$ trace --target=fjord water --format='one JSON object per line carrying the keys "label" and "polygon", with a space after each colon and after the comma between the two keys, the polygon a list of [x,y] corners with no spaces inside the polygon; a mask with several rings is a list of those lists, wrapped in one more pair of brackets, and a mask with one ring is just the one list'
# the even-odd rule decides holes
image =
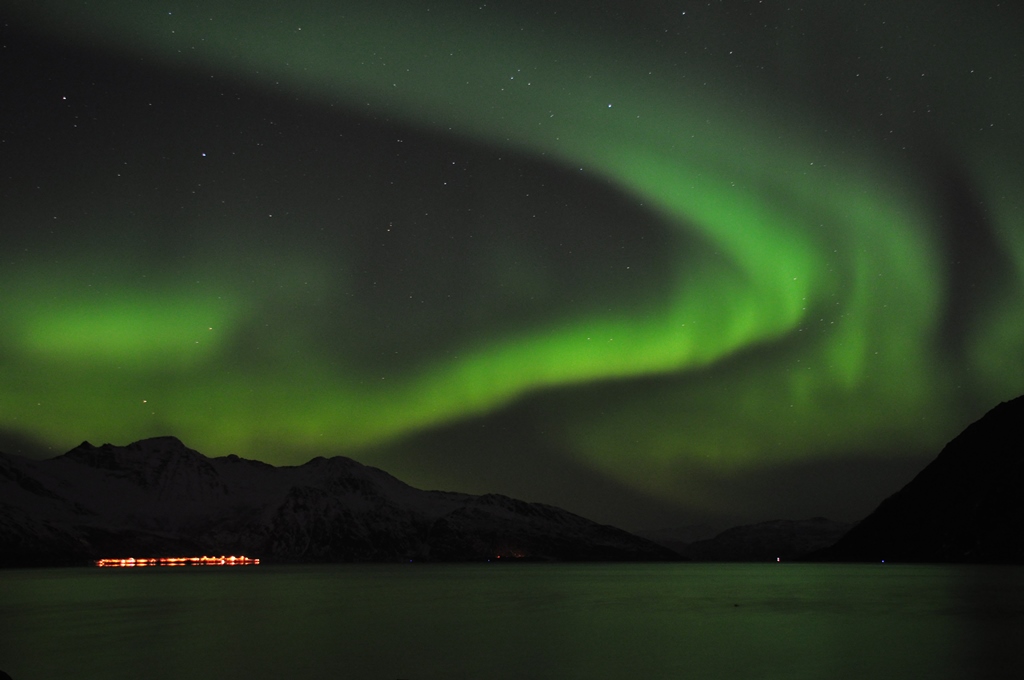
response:
{"label": "fjord water", "polygon": [[0,571],[0,667],[17,680],[164,678],[512,679],[535,678],[1024,678],[1024,567],[782,564],[541,565],[537,564],[424,565],[26,570]]}

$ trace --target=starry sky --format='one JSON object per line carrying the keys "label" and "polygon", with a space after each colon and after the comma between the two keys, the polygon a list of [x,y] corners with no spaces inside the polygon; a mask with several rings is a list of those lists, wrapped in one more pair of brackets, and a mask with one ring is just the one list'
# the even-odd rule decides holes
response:
{"label": "starry sky", "polygon": [[808,0],[424,2],[13,0],[0,23],[0,451],[55,456],[86,439],[98,445],[172,433],[200,452],[295,465],[317,455],[347,455],[426,488],[503,493],[555,505],[630,528],[825,516],[855,521],[912,477],[953,436],[995,404],[1024,393],[1024,71],[1017,4],[996,1],[831,3]]}

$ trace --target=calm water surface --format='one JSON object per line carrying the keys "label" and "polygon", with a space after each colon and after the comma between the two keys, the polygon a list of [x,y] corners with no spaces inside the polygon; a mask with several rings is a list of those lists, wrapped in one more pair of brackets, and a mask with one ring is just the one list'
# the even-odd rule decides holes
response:
{"label": "calm water surface", "polygon": [[438,565],[30,570],[0,571],[0,667],[17,680],[171,678],[527,679],[541,678],[1024,678],[1024,568],[867,565],[489,565]]}

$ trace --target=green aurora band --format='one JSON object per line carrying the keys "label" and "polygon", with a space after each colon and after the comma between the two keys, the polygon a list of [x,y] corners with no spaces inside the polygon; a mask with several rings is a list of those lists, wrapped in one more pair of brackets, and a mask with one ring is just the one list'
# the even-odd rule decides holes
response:
{"label": "green aurora band", "polygon": [[[48,266],[48,253],[21,259],[1,272],[5,300],[0,341],[0,425],[61,446],[90,434],[104,441],[131,440],[165,426],[208,454],[291,451],[296,459],[321,451],[368,451],[430,427],[494,411],[531,395],[547,395],[549,435],[567,455],[648,493],[672,499],[678,496],[676,468],[734,469],[818,456],[933,450],[989,405],[1024,391],[1024,179],[1020,128],[1022,62],[1012,26],[987,5],[967,20],[960,14],[866,25],[869,9],[819,9],[810,1],[787,14],[794,35],[849,22],[865,29],[846,43],[853,53],[877,43],[874,72],[885,73],[911,106],[934,107],[929,129],[970,179],[1005,266],[993,262],[990,283],[978,286],[951,350],[947,314],[951,299],[965,295],[949,277],[949,245],[940,226],[948,218],[923,154],[903,153],[908,141],[927,147],[915,129],[922,112],[892,122],[896,141],[858,127],[857,110],[845,118],[787,83],[785,68],[763,74],[754,65],[791,54],[792,68],[810,70],[820,38],[801,55],[795,37],[769,53],[711,57],[684,44],[723,27],[737,51],[760,34],[709,13],[700,34],[682,34],[672,47],[611,30],[582,15],[532,15],[528,22],[505,11],[460,3],[430,10],[416,3],[147,2],[34,0],[15,4],[37,30],[186,75],[211,73],[285,97],[400,122],[415,129],[536,159],[628,197],[666,230],[670,275],[650,305],[613,304],[530,324],[500,336],[472,335],[376,379],[318,346],[297,328],[265,337],[271,358],[249,363],[236,352],[249,323],[270,306],[350,287],[353,282],[284,242],[246,251],[233,263],[197,250],[178,271],[139,287],[130,243],[102,257],[124,273],[108,279],[102,295],[83,291],[76,273]],[[232,272],[276,260],[274,281],[240,286]],[[689,488],[686,503],[713,503]]]}

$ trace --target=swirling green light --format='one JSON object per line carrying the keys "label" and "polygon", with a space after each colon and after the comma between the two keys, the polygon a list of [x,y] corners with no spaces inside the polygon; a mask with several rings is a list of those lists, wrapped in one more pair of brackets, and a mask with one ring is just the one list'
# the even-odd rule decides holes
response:
{"label": "swirling green light", "polygon": [[[33,297],[29,315],[11,316],[5,347],[28,367],[4,391],[6,424],[59,436],[106,421],[97,410],[61,405],[61,427],[25,406],[40,389],[30,376],[70,370],[81,380],[96,379],[99,365],[134,360],[134,373],[116,388],[134,396],[153,389],[162,396],[160,420],[172,428],[201,432],[206,446],[233,450],[274,443],[307,450],[365,445],[500,407],[535,391],[645,376],[671,379],[651,394],[602,392],[602,410],[580,409],[568,399],[556,436],[570,454],[655,491],[671,494],[672,477],[653,474],[683,459],[724,467],[890,446],[878,434],[895,433],[896,443],[935,446],[951,433],[934,423],[950,410],[975,408],[957,403],[949,385],[969,379],[977,400],[1004,398],[1023,385],[1021,282],[1024,278],[1019,167],[977,171],[991,217],[1018,270],[969,336],[969,357],[944,357],[936,337],[948,291],[932,189],[918,166],[883,146],[873,135],[857,135],[805,103],[773,100],[766,90],[751,90],[723,66],[677,64],[680,51],[605,49],[601,35],[575,35],[542,18],[520,26],[463,8],[431,12],[414,4],[306,5],[223,1],[195,4],[33,2],[23,10],[42,26],[186,71],[215,72],[317,103],[334,104],[545,159],[629,194],[678,231],[677,270],[665,303],[627,313],[619,309],[558,320],[495,339],[458,344],[446,357],[433,357],[375,382],[291,332],[268,343],[265,362],[248,363],[233,350],[271,295],[270,290],[229,290],[228,302],[199,301],[183,291],[59,304]],[[128,437],[152,425],[152,410],[121,413],[100,438]],[[1012,147],[1000,152],[947,129],[983,169],[998,166],[988,155],[1012,159]],[[203,326],[222,330],[200,353],[183,348]]]}

